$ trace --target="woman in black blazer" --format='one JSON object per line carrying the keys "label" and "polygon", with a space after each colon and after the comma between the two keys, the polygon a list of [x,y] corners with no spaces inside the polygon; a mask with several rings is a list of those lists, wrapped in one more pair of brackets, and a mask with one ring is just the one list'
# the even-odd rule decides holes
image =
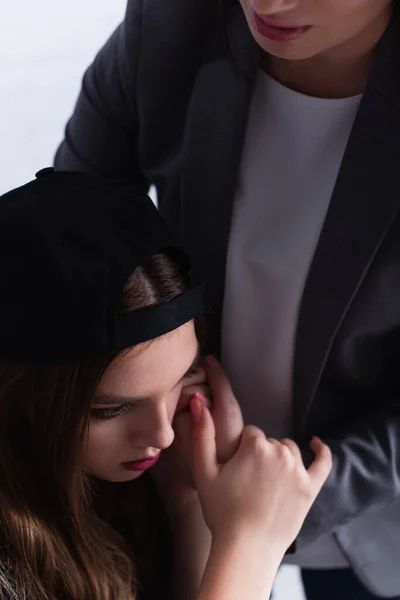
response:
{"label": "woman in black blazer", "polygon": [[145,189],[155,184],[160,211],[191,253],[196,277],[206,282],[213,311],[210,350],[222,355],[247,419],[262,427],[269,437],[292,436],[300,443],[306,463],[309,437],[315,433],[328,442],[334,454],[334,468],[286,561],[301,565],[308,600],[400,598],[400,577],[397,560],[400,550],[400,387],[398,372],[400,340],[400,181],[398,176],[400,128],[400,10],[392,0],[242,0],[241,4],[224,0],[129,0],[125,18],[85,73],[82,90],[56,159],[56,168],[83,170]]}

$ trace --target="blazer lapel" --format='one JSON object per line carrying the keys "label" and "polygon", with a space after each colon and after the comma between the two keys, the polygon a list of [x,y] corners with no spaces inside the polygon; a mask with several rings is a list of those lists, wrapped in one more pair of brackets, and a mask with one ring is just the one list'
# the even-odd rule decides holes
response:
{"label": "blazer lapel", "polygon": [[337,332],[379,246],[400,207],[400,179],[399,175],[400,135],[400,14],[395,14],[379,45],[369,83],[362,99],[343,160],[324,225],[308,277],[300,309],[296,345],[294,375],[295,422],[298,436],[301,432],[309,409],[315,397],[328,356]]}
{"label": "blazer lapel", "polygon": [[[253,82],[258,64],[259,51],[248,29],[241,8],[235,8],[228,26],[228,40],[232,58],[222,47],[217,34],[207,44],[202,66],[197,75],[187,116],[183,155],[181,190],[182,203],[181,212],[181,229],[183,241],[192,259],[194,273],[200,280],[205,282],[215,323],[219,322],[222,310],[225,264],[233,201],[250,103]],[[219,348],[218,327],[212,327],[210,349],[218,354]]]}

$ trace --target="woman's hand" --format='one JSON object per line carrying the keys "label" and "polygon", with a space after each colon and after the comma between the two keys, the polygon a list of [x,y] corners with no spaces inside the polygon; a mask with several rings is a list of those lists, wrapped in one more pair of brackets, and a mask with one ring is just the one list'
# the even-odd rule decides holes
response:
{"label": "woman's hand", "polygon": [[315,459],[308,470],[305,469],[298,446],[291,440],[276,441],[266,438],[262,431],[255,427],[244,427],[239,447],[232,458],[224,464],[219,464],[215,439],[215,428],[210,411],[194,397],[191,402],[193,424],[193,467],[194,479],[207,524],[214,536],[230,536],[244,532],[264,536],[267,544],[273,545],[283,554],[296,538],[307,514],[331,470],[332,462],[330,449],[317,438],[310,443],[315,455]]}

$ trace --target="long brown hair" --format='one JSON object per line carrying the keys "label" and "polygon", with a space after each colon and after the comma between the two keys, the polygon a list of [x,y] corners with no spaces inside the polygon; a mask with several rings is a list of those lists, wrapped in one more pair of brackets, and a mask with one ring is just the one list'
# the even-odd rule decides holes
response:
{"label": "long brown hair", "polygon": [[[136,598],[135,575],[130,550],[119,535],[95,513],[92,504],[92,491],[82,465],[82,448],[88,425],[92,400],[99,381],[115,357],[103,356],[55,366],[30,366],[0,362],[0,587],[10,599],[55,600],[126,600]],[[166,302],[186,289],[188,285],[176,253],[165,251],[155,255],[133,273],[126,285],[121,302],[121,311],[136,310]]]}

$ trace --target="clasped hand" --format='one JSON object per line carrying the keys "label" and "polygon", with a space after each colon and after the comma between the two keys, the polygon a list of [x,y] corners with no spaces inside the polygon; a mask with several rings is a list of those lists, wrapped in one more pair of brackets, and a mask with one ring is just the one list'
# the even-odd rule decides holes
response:
{"label": "clasped hand", "polygon": [[300,449],[294,441],[287,439],[281,440],[267,439],[262,431],[256,427],[244,426],[241,411],[225,373],[215,359],[209,358],[202,362],[197,375],[182,392],[181,399],[174,421],[175,440],[172,446],[165,454],[154,474],[168,512],[173,519],[200,502],[205,520],[213,536],[232,535],[232,531],[243,530],[267,538],[283,553],[296,537],[308,512],[319,493],[332,468],[332,458],[330,450],[319,438],[314,437],[310,445],[316,457],[308,470],[304,466]]}
{"label": "clasped hand", "polygon": [[218,363],[211,358],[211,363],[206,359],[201,360],[196,371],[188,380],[182,390],[173,423],[175,438],[172,446],[164,452],[157,466],[152,470],[152,474],[169,514],[175,517],[187,503],[198,500],[193,481],[193,446],[192,435],[193,423],[190,411],[190,403],[194,397],[209,408],[215,427],[215,439],[218,461],[223,464],[233,456],[239,445],[244,425],[241,411],[238,403],[233,393],[228,379]]}

